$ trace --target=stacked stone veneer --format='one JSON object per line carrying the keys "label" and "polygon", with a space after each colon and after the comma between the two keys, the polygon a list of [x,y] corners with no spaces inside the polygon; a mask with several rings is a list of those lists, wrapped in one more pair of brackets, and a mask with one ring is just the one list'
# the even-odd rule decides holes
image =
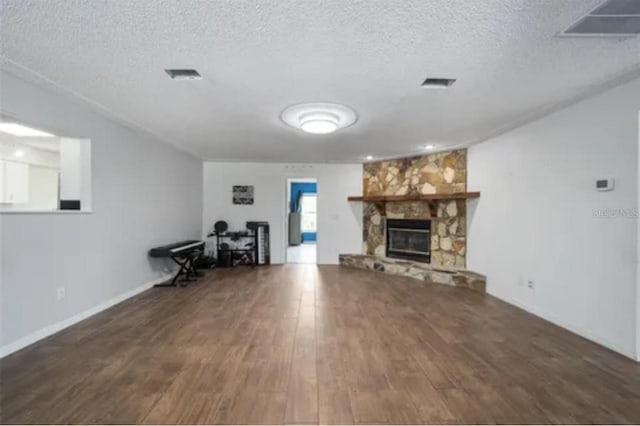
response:
{"label": "stacked stone veneer", "polygon": [[462,269],[455,268],[439,267],[428,264],[402,260],[386,258],[368,255],[341,254],[339,257],[340,264],[344,266],[359,268],[418,279],[432,283],[449,285],[457,287],[467,288],[482,293],[486,292],[486,277],[480,274]]}
{"label": "stacked stone veneer", "polygon": [[[364,254],[385,257],[385,218],[431,219],[431,265],[438,266],[464,268],[466,264],[466,200],[442,200],[440,201],[399,201],[382,203],[364,202],[363,233]],[[415,157],[369,163],[363,166],[364,196],[385,195],[442,194],[466,191],[467,161],[467,151],[464,149]],[[430,203],[435,203],[433,210]],[[432,212],[437,213],[432,218]]]}

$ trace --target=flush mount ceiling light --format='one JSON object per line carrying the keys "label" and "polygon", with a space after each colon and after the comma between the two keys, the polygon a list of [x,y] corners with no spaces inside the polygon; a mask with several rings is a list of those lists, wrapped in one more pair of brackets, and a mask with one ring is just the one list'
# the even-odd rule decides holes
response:
{"label": "flush mount ceiling light", "polygon": [[55,135],[42,131],[35,129],[17,123],[3,122],[0,125],[0,132],[7,133],[15,136],[24,137],[55,137]]}
{"label": "flush mount ceiling light", "polygon": [[357,119],[357,113],[352,109],[343,105],[332,103],[325,103],[316,102],[312,103],[305,103],[293,105],[285,109],[281,114],[281,119],[285,124],[311,134],[329,134],[341,129],[349,126],[355,123]]}
{"label": "flush mount ceiling light", "polygon": [[434,149],[435,147],[436,146],[432,144],[428,144],[423,146],[424,150],[425,150],[429,151]]}

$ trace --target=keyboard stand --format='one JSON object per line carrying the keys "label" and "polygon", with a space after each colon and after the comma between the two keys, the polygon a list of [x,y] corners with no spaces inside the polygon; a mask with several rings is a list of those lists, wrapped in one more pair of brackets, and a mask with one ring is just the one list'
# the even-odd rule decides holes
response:
{"label": "keyboard stand", "polygon": [[[198,250],[185,256],[171,256],[171,259],[180,267],[173,279],[169,282],[155,285],[154,287],[167,287],[186,286],[186,282],[196,281],[196,279],[190,279],[191,275],[198,277],[203,275],[202,273],[198,272],[195,266],[195,260],[200,256],[201,252]],[[182,274],[184,278],[179,284],[178,280]]]}

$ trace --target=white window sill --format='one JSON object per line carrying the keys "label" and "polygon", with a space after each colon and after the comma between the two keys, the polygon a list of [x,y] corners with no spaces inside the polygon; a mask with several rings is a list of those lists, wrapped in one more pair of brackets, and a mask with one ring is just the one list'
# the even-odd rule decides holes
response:
{"label": "white window sill", "polygon": [[0,210],[0,214],[91,214],[93,210],[40,210],[17,209],[13,210]]}

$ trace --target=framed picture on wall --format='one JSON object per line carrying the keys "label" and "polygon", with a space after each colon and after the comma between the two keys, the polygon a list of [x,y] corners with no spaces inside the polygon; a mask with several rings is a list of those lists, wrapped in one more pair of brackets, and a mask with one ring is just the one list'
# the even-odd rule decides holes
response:
{"label": "framed picture on wall", "polygon": [[254,185],[233,185],[233,204],[242,205],[254,205]]}

